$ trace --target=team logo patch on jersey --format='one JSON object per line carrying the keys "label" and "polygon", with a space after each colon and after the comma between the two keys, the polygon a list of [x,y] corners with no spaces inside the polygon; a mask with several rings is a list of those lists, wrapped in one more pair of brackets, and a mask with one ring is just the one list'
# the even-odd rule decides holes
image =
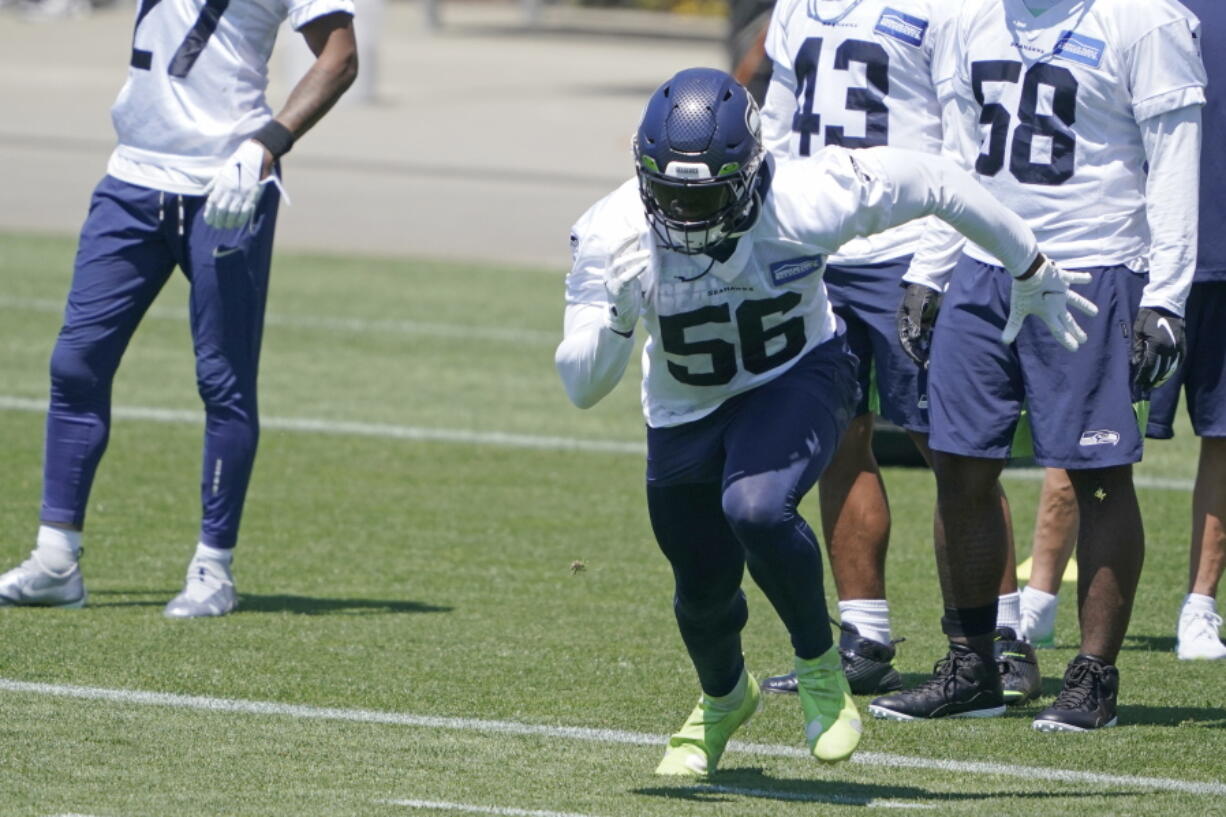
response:
{"label": "team logo patch on jersey", "polygon": [[1118,431],[1105,429],[1101,430],[1090,430],[1082,433],[1079,443],[1080,447],[1090,447],[1106,445],[1110,445],[1114,446],[1119,443],[1121,436]]}
{"label": "team logo patch on jersey", "polygon": [[1055,55],[1096,68],[1100,66],[1106,46],[1105,42],[1070,31],[1065,31],[1061,35],[1053,51]]}
{"label": "team logo patch on jersey", "polygon": [[823,269],[825,265],[825,256],[821,255],[805,256],[774,263],[770,265],[770,272],[772,283],[778,286],[800,279]]}
{"label": "team logo patch on jersey", "polygon": [[927,20],[915,17],[889,7],[882,12],[874,31],[917,47],[922,45],[929,24]]}

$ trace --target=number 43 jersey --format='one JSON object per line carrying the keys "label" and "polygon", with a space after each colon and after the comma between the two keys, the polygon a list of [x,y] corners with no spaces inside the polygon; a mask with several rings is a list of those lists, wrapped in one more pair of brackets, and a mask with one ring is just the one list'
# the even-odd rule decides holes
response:
{"label": "number 43 jersey", "polygon": [[143,0],[138,4],[128,78],[110,112],[119,142],[107,166],[110,175],[134,184],[178,194],[201,194],[233,151],[272,116],[264,95],[268,80],[268,63],[279,27],[287,18],[295,30],[322,16],[337,12],[354,14],[353,0]]}
{"label": "number 43 jersey", "polygon": [[[942,65],[940,81],[979,112],[978,122],[962,122],[973,163],[982,184],[1033,228],[1044,253],[1068,268],[1125,265],[1139,271],[1146,268],[1150,236],[1146,214],[1147,155],[1138,122],[1204,102],[1205,75],[1189,11],[1173,0],[1058,0],[1036,17],[1022,0],[967,0],[957,21],[950,65]],[[967,253],[986,263],[994,263],[982,247],[968,246]]]}
{"label": "number 43 jersey", "polygon": [[[772,81],[762,113],[765,146],[779,158],[808,157],[827,145],[859,148],[885,145],[936,154],[942,150],[942,123],[933,71],[937,51],[948,36],[958,5],[950,0],[778,0],[767,33],[766,50],[773,63]],[[920,221],[874,236],[849,242],[830,263],[865,264],[895,259],[913,253],[927,223]]]}

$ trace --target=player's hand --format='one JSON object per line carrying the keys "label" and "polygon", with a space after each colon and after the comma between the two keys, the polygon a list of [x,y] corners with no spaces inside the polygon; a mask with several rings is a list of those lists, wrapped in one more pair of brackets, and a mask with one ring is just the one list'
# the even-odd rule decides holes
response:
{"label": "player's hand", "polygon": [[263,189],[261,182],[270,158],[266,148],[259,142],[246,139],[226,161],[222,169],[208,186],[204,215],[205,222],[218,229],[229,229],[243,226],[250,220],[254,213]]}
{"label": "player's hand", "polygon": [[926,285],[918,283],[910,283],[906,286],[896,319],[896,326],[899,340],[904,352],[918,365],[926,368],[931,350],[932,335],[940,307],[941,293]]}
{"label": "player's hand", "polygon": [[638,248],[639,237],[635,235],[616,249],[604,274],[604,284],[609,301],[608,326],[614,331],[624,335],[632,333],[641,312],[643,296],[641,277],[650,264],[650,250]]}
{"label": "player's hand", "polygon": [[1135,384],[1145,392],[1156,388],[1169,379],[1176,371],[1186,354],[1186,340],[1183,320],[1166,311],[1149,307],[1141,307],[1133,326],[1131,361]]}
{"label": "player's hand", "polygon": [[1015,279],[1012,285],[1009,317],[1001,337],[1003,343],[1010,345],[1016,338],[1027,315],[1036,315],[1046,324],[1055,339],[1069,351],[1075,351],[1088,337],[1071,315],[1069,307],[1075,308],[1093,318],[1099,310],[1090,300],[1069,289],[1070,284],[1089,283],[1092,279],[1090,273],[1065,271],[1047,259],[1041,259],[1037,271],[1023,280]]}

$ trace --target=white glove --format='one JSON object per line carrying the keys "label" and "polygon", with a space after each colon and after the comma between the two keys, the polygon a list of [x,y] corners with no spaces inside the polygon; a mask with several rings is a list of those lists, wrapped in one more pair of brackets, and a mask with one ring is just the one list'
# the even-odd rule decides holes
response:
{"label": "white glove", "polygon": [[1098,314],[1097,306],[1084,297],[1069,289],[1069,285],[1088,283],[1093,279],[1090,273],[1065,271],[1046,258],[1039,270],[1026,280],[1014,280],[1012,284],[1010,311],[1001,339],[1004,344],[1011,344],[1016,338],[1027,315],[1036,315],[1046,324],[1055,339],[1069,351],[1075,351],[1088,337],[1075,321],[1069,310],[1071,306],[1092,317]]}
{"label": "white glove", "polygon": [[639,237],[636,235],[616,248],[604,273],[604,284],[610,305],[606,324],[614,331],[626,336],[632,333],[641,313],[643,294],[640,278],[649,266],[651,254],[649,249],[638,249]]}
{"label": "white glove", "polygon": [[204,212],[204,221],[215,228],[226,229],[241,227],[252,218],[262,192],[261,177],[266,147],[253,140],[245,140],[227,160],[222,169],[210,183],[206,191],[208,195]]}

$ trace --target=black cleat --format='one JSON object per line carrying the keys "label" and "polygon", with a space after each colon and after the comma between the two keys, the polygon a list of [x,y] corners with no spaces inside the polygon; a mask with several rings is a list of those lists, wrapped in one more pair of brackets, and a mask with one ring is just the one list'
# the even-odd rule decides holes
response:
{"label": "black cleat", "polygon": [[869,712],[876,717],[895,720],[907,720],[949,717],[996,717],[1004,714],[1005,706],[997,668],[993,663],[985,661],[969,647],[951,643],[949,653],[935,665],[933,676],[915,688],[874,699],[869,706]]}
{"label": "black cleat", "polygon": [[1063,687],[1052,705],[1041,712],[1032,723],[1034,730],[1050,732],[1079,732],[1115,726],[1117,722],[1116,704],[1119,682],[1118,668],[1092,655],[1080,654],[1070,662],[1064,676]]}
{"label": "black cleat", "polygon": [[995,633],[994,651],[1002,686],[1004,701],[1006,705],[1022,704],[1039,696],[1041,689],[1041,677],[1034,649],[1030,644],[1017,638],[1016,633],[1010,628],[1000,628]]}
{"label": "black cleat", "polygon": [[[902,685],[901,677],[892,664],[896,651],[894,645],[903,639],[897,640],[888,645],[860,636],[854,625],[842,623],[838,649],[843,669],[852,693],[859,695],[878,695],[900,689]],[[784,675],[767,678],[761,685],[762,691],[784,694],[797,692],[797,682],[795,672]]]}
{"label": "black cleat", "polygon": [[854,624],[840,623],[839,651],[843,668],[853,695],[878,695],[902,689],[902,679],[892,663],[896,653],[895,644],[903,639],[894,641],[887,645],[861,636]]}
{"label": "black cleat", "polygon": [[764,680],[760,685],[760,691],[781,694],[796,694],[798,690],[798,683],[796,673],[792,672],[784,675],[769,677]]}

